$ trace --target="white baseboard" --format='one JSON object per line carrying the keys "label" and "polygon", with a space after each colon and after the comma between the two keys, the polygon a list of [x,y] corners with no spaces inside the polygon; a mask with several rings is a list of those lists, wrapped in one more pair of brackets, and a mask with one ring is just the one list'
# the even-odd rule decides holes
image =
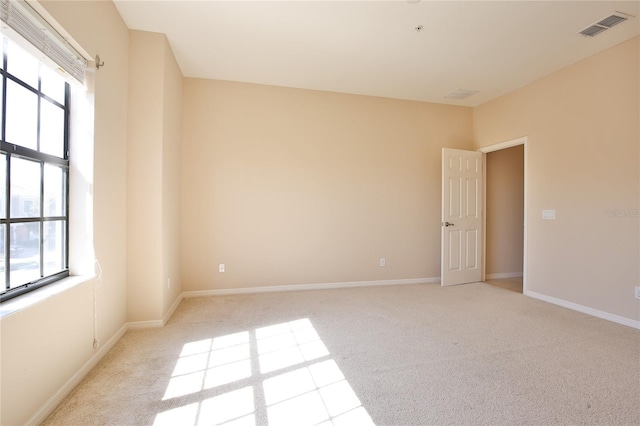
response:
{"label": "white baseboard", "polygon": [[522,278],[523,276],[523,272],[510,272],[506,273],[501,273],[487,274],[485,275],[485,279],[499,279],[518,278]]}
{"label": "white baseboard", "polygon": [[154,320],[140,321],[128,322],[127,325],[129,330],[136,329],[154,328],[163,327],[168,321],[173,314],[184,297],[184,293],[181,293],[176,299],[167,312],[161,320]]}
{"label": "white baseboard", "polygon": [[581,305],[561,299],[530,291],[525,291],[524,295],[557,305],[576,311],[616,323],[638,329],[640,329],[640,321],[631,319],[592,308]]}
{"label": "white baseboard", "polygon": [[182,294],[183,298],[188,298],[204,296],[213,296],[260,293],[292,291],[317,290],[361,287],[399,285],[434,283],[440,283],[440,277],[431,277],[429,278],[423,278],[390,280],[365,281],[347,282],[322,283],[312,284],[300,284],[277,286],[253,287],[222,289],[218,289],[195,291],[187,291]]}
{"label": "white baseboard", "polygon": [[154,328],[163,327],[163,320],[150,320],[146,321],[139,321],[131,322],[127,323],[128,328],[129,330],[136,329]]}
{"label": "white baseboard", "polygon": [[128,324],[124,324],[107,342],[103,344],[85,364],[57,391],[26,423],[26,425],[35,425],[40,424],[75,387],[107,353],[120,339],[124,335],[128,329]]}
{"label": "white baseboard", "polygon": [[173,314],[184,297],[184,293],[181,293],[176,299],[162,319],[162,326],[166,325],[169,320]]}
{"label": "white baseboard", "polygon": [[183,294],[180,294],[164,316],[162,320],[158,320],[131,322],[125,323],[106,343],[102,345],[86,363],[56,392],[26,423],[28,425],[36,425],[41,423],[90,371],[124,335],[128,330],[150,328],[163,327],[168,321],[183,298]]}

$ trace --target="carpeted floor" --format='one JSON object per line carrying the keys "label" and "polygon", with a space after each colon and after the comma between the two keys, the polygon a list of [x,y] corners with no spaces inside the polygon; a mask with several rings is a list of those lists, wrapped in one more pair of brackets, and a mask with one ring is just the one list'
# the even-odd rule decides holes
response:
{"label": "carpeted floor", "polygon": [[129,331],[46,420],[45,425],[108,425],[279,424],[478,425],[513,425],[520,424],[553,425],[581,424],[640,425],[640,331],[555,306],[497,287],[479,283],[446,288],[433,284],[193,298],[182,301],[166,328]]}
{"label": "carpeted floor", "polygon": [[487,284],[498,287],[517,292],[521,294],[523,293],[523,277],[517,278],[490,279],[484,280]]}

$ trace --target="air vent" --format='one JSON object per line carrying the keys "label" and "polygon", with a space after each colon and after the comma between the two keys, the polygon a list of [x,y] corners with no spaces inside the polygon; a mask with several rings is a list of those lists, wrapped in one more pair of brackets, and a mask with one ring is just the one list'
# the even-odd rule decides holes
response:
{"label": "air vent", "polygon": [[602,19],[596,23],[582,30],[579,34],[590,37],[592,37],[612,27],[633,17],[632,15],[628,15],[620,12],[615,12],[615,13]]}
{"label": "air vent", "polygon": [[596,25],[593,25],[581,31],[580,34],[585,36],[592,37],[604,31],[609,28]]}
{"label": "air vent", "polygon": [[469,97],[479,92],[476,90],[470,90],[458,89],[454,91],[445,96],[445,98],[458,99],[464,99]]}
{"label": "air vent", "polygon": [[605,27],[610,28],[628,19],[628,18],[618,15],[614,14],[604,19],[597,23],[597,25]]}

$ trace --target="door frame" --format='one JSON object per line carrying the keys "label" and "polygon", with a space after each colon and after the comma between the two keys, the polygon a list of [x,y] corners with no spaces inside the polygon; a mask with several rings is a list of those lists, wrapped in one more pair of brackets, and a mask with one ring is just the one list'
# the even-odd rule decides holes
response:
{"label": "door frame", "polygon": [[483,147],[478,149],[483,155],[483,202],[482,200],[483,218],[482,224],[484,237],[482,244],[482,268],[481,275],[482,281],[486,281],[486,253],[487,249],[486,242],[486,193],[486,155],[488,153],[516,146],[523,145],[524,149],[523,169],[524,175],[524,208],[523,263],[523,294],[527,296],[528,268],[527,256],[528,250],[528,168],[527,164],[528,160],[528,137],[525,136],[515,139]]}

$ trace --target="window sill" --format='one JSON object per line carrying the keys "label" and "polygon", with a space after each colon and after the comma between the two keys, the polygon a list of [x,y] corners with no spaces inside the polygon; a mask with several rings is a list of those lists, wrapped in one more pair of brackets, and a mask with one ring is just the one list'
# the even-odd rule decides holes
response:
{"label": "window sill", "polygon": [[4,318],[27,309],[39,303],[51,298],[72,288],[92,280],[95,276],[70,276],[36,290],[3,302],[0,305],[0,319]]}

